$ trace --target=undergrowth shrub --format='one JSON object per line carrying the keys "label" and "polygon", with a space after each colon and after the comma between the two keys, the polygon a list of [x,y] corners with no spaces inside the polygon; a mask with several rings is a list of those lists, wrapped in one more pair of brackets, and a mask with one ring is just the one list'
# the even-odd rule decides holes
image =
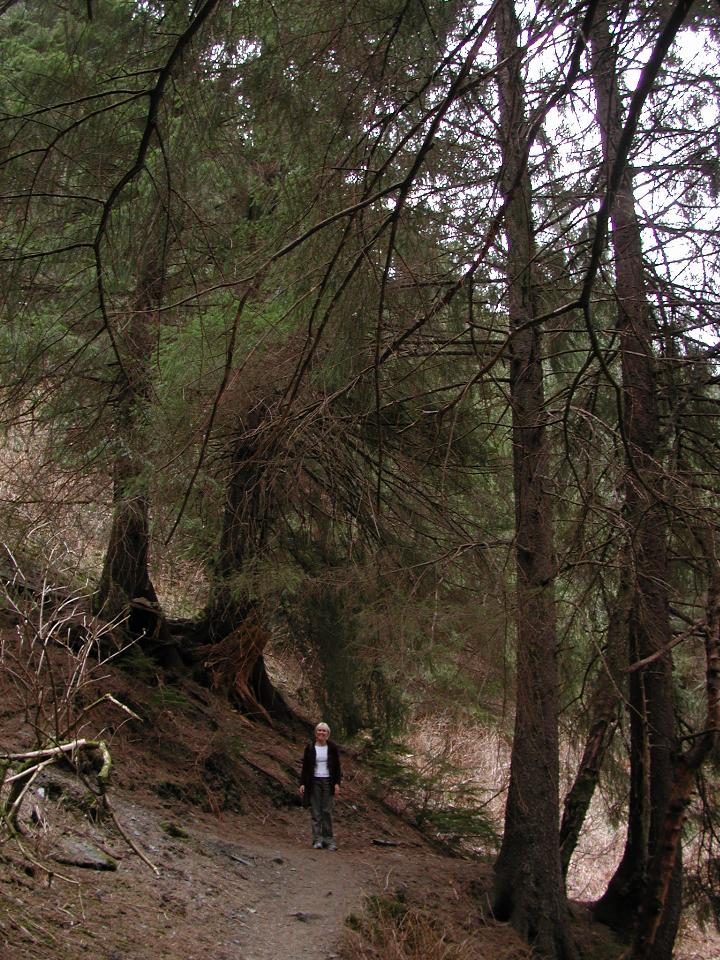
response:
{"label": "undergrowth shrub", "polygon": [[424,832],[453,847],[476,851],[490,852],[497,848],[499,841],[485,791],[458,766],[452,757],[442,752],[435,753],[413,754],[404,743],[394,741],[372,748],[366,762],[372,776],[374,792],[378,797]]}
{"label": "undergrowth shrub", "polygon": [[100,695],[99,686],[106,681],[105,670],[109,662],[122,652],[114,637],[117,622],[104,622],[91,612],[90,596],[54,587],[47,579],[40,580],[38,586],[29,586],[18,570],[14,581],[4,583],[0,591],[0,607],[8,621],[8,627],[0,635],[0,660],[8,704],[13,706],[15,716],[22,717],[36,748],[87,735],[93,705],[108,697]]}
{"label": "undergrowth shrub", "polygon": [[450,941],[438,922],[426,912],[414,906],[408,905],[400,898],[384,896],[370,896],[366,901],[362,917],[351,915],[347,921],[347,929],[341,951],[344,960],[476,960],[476,946],[468,942],[455,943]]}
{"label": "undergrowth shrub", "polygon": [[685,870],[683,897],[686,907],[691,911],[698,926],[704,932],[711,932],[716,938],[720,930],[720,757],[716,752],[697,777],[698,791],[698,800],[690,806],[685,832]]}
{"label": "undergrowth shrub", "polygon": [[371,730],[381,739],[398,732],[406,716],[398,686],[387,677],[381,651],[376,649],[359,628],[357,614],[361,598],[351,595],[349,590],[321,584],[306,592],[286,614],[294,634],[307,648],[318,675],[318,699],[322,715],[336,732],[351,737],[363,730]]}
{"label": "undergrowth shrub", "polygon": [[[140,719],[109,692],[101,692],[100,686],[107,681],[106,667],[115,654],[105,655],[105,647],[114,645],[113,632],[117,623],[102,621],[91,612],[89,596],[54,586],[47,573],[32,581],[26,578],[7,548],[8,563],[15,564],[10,576],[3,576],[0,588],[0,670],[6,717],[13,717],[14,732],[0,743],[0,840],[15,835],[24,799],[46,767],[56,764],[72,767],[79,780],[87,784],[86,774],[92,770],[97,784],[93,795],[98,804],[106,802],[106,788],[112,765],[111,753],[102,737],[108,717],[97,717],[97,707],[110,707],[124,719]],[[8,749],[11,735],[16,749]]]}

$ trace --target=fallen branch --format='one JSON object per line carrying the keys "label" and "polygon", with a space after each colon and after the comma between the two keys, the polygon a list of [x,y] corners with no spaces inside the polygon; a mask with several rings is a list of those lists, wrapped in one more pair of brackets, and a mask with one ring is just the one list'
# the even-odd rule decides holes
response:
{"label": "fallen branch", "polygon": [[112,820],[121,836],[135,853],[154,873],[159,878],[160,872],[157,866],[153,864],[134,841],[127,833],[119,821],[114,811],[109,804],[105,795],[104,799],[105,807]]}
{"label": "fallen branch", "polygon": [[[43,769],[65,756],[83,750],[98,750],[103,758],[102,766],[97,776],[101,792],[103,796],[110,775],[112,760],[110,752],[105,742],[100,740],[79,739],[70,742],[36,750],[10,754],[0,755],[0,761],[3,765],[3,776],[0,786],[11,785],[6,803],[0,805],[0,822],[4,822],[11,832],[15,833],[17,826],[17,817],[24,797],[32,784]],[[26,761],[21,769],[8,775],[13,761]]]}
{"label": "fallen branch", "polygon": [[[28,790],[42,770],[64,757],[82,750],[98,750],[102,757],[102,765],[97,775],[100,798],[104,807],[121,836],[137,856],[159,877],[160,872],[123,828],[109,802],[107,794],[107,787],[112,767],[112,757],[106,743],[101,740],[78,739],[73,741],[37,750],[0,755],[0,763],[5,764],[4,771],[6,775],[12,761],[25,761],[26,765],[20,770],[0,780],[0,786],[10,785],[10,792],[7,802],[0,806],[0,823],[4,823],[11,833],[17,833],[17,818],[21,804]],[[121,706],[116,699],[108,695],[100,700],[109,699]]]}
{"label": "fallen branch", "polygon": [[77,749],[82,749],[92,742],[85,739],[81,739],[43,749],[18,753],[0,755],[0,760],[20,760],[52,757],[57,758],[59,755],[71,752]]}

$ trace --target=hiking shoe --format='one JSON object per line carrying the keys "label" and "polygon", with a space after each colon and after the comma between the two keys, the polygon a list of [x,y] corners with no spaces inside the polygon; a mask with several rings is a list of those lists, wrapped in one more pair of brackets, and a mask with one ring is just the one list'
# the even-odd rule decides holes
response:
{"label": "hiking shoe", "polygon": [[313,849],[322,849],[323,847],[323,842],[319,840],[318,840],[313,843]]}
{"label": "hiking shoe", "polygon": [[330,840],[327,844],[327,849],[330,851],[337,851],[337,846],[335,842],[335,841]]}

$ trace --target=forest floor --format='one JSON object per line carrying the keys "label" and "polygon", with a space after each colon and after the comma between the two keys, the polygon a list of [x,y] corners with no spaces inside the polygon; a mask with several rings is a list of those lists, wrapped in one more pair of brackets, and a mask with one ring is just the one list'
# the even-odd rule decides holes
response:
{"label": "forest floor", "polygon": [[[344,752],[344,783],[336,808],[337,852],[311,850],[309,813],[298,805],[296,786],[305,733],[249,720],[228,707],[227,700],[189,682],[176,686],[157,686],[114,669],[105,680],[107,690],[144,719],[132,721],[110,701],[93,712],[93,729],[107,740],[114,762],[108,797],[113,816],[90,816],[87,788],[70,772],[53,765],[43,772],[24,802],[21,821],[24,837],[0,845],[0,960],[202,960],[353,960],[357,958],[445,960],[518,960],[532,956],[510,928],[487,918],[490,863],[449,854],[390,811],[374,793],[360,757]],[[617,958],[622,950],[605,929],[591,923],[585,906],[574,904],[574,924],[584,958]],[[0,752],[27,748],[32,742],[11,688],[0,689]],[[378,937],[393,942],[380,947]]]}

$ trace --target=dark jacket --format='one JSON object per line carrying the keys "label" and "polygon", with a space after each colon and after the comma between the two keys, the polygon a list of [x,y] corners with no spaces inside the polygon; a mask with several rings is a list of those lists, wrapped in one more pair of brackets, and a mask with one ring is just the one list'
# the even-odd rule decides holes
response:
{"label": "dark jacket", "polygon": [[[311,743],[306,746],[303,757],[300,782],[305,788],[304,798],[308,803],[313,781],[316,758],[315,753],[315,744]],[[342,776],[340,757],[337,745],[329,739],[327,743],[328,751],[328,765],[331,789],[334,791],[335,786],[341,782]]]}

